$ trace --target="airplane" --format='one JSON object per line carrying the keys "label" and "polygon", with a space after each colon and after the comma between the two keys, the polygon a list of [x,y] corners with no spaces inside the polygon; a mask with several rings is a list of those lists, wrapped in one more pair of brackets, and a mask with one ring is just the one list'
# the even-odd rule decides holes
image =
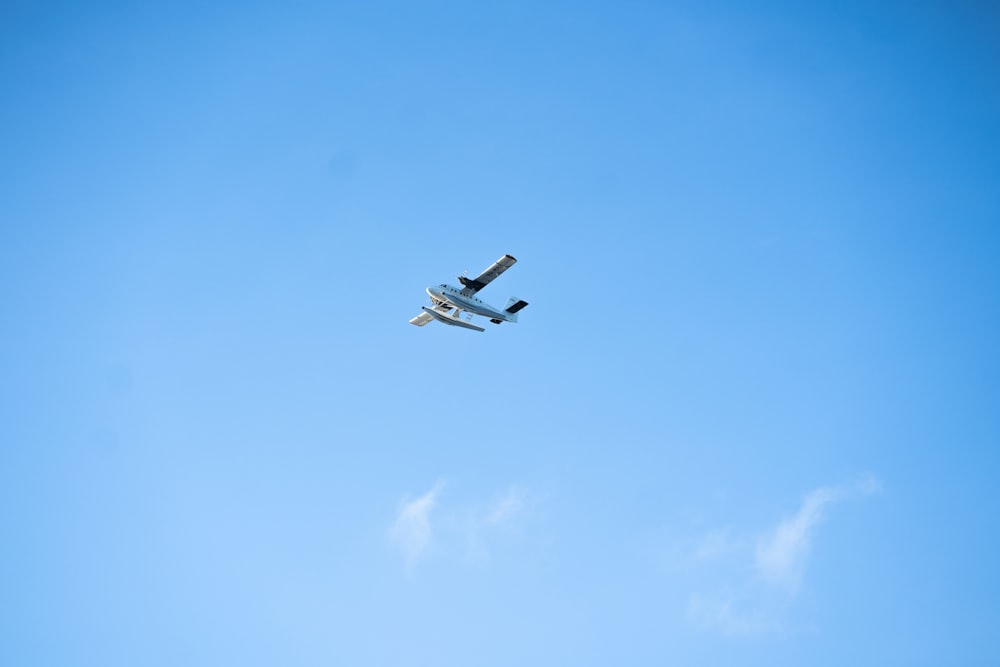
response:
{"label": "airplane", "polygon": [[[475,278],[471,280],[464,275],[457,277],[463,287],[460,289],[443,283],[426,289],[432,301],[433,307],[422,306],[423,312],[410,320],[410,325],[423,326],[434,320],[450,325],[482,332],[486,329],[471,322],[472,315],[488,316],[493,324],[505,322],[516,323],[518,312],[529,303],[512,296],[503,310],[499,310],[477,298],[476,293],[505,271],[517,261],[512,255],[506,254]],[[464,321],[461,317],[462,312],[470,313]]]}

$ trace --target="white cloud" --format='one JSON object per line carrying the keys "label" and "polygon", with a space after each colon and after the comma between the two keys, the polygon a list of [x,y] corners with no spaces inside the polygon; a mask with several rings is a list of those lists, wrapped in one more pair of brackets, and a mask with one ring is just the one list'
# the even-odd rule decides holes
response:
{"label": "white cloud", "polygon": [[527,498],[525,492],[521,489],[517,487],[512,487],[506,494],[495,503],[486,515],[484,519],[484,523],[494,525],[508,523],[516,518],[516,516],[524,511],[527,503]]}
{"label": "white cloud", "polygon": [[432,552],[451,556],[463,555],[468,562],[482,564],[490,561],[492,548],[519,540],[525,516],[529,514],[535,502],[522,487],[512,486],[491,504],[438,507],[441,483],[420,497],[402,502],[397,516],[388,531],[390,540],[404,555],[408,568],[412,567],[418,560]]}
{"label": "white cloud", "polygon": [[797,513],[791,517],[783,519],[775,528],[757,539],[754,565],[757,572],[768,582],[794,589],[799,585],[805,561],[809,551],[812,534],[828,507],[843,500],[867,495],[878,490],[878,481],[869,475],[844,485],[818,488],[806,495]]}
{"label": "white cloud", "polygon": [[797,512],[749,540],[736,540],[723,531],[712,531],[693,543],[689,560],[706,568],[717,568],[700,579],[704,583],[716,582],[707,592],[692,592],[688,602],[688,618],[702,629],[715,629],[732,636],[749,636],[780,633],[786,630],[785,619],[799,592],[814,533],[822,519],[836,503],[869,495],[880,490],[879,482],[871,475],[865,475],[843,485],[819,487],[806,494]]}
{"label": "white cloud", "polygon": [[409,502],[404,502],[395,521],[390,528],[389,537],[403,552],[408,564],[411,565],[431,547],[433,536],[430,516],[436,505],[441,486],[439,482],[430,490],[422,496]]}
{"label": "white cloud", "polygon": [[466,528],[467,558],[473,562],[482,564],[490,561],[492,549],[517,537],[526,515],[534,502],[522,488],[514,486],[484,510],[471,511],[467,516]]}

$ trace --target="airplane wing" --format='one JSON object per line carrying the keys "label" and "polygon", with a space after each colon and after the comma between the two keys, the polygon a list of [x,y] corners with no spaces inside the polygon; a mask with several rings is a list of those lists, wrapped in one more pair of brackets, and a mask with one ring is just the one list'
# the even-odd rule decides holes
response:
{"label": "airplane wing", "polygon": [[[423,312],[411,319],[408,323],[418,326],[423,326],[434,320],[434,317],[424,310]],[[434,304],[434,309],[441,313],[448,314],[453,308],[442,303],[439,302]]]}
{"label": "airplane wing", "polygon": [[511,266],[518,261],[512,256],[508,254],[502,257],[493,264],[474,279],[470,279],[465,276],[460,276],[459,280],[463,286],[461,294],[467,296],[474,294],[487,285]]}
{"label": "airplane wing", "polygon": [[424,326],[435,319],[425,311],[410,320],[409,323],[418,326]]}

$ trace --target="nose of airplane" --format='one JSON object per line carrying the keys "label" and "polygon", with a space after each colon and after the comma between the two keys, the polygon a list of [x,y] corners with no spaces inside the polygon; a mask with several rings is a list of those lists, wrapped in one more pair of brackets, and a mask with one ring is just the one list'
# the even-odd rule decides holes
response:
{"label": "nose of airplane", "polygon": [[432,297],[440,299],[441,297],[441,289],[438,287],[428,287],[426,291]]}

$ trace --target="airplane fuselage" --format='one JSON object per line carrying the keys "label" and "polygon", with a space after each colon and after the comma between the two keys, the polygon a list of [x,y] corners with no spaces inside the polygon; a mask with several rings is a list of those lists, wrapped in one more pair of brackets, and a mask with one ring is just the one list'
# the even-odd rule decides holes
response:
{"label": "airplane fuselage", "polygon": [[459,289],[442,283],[442,285],[428,287],[426,291],[433,300],[446,303],[460,310],[487,317],[492,319],[509,320],[507,314],[496,309],[477,298],[470,295],[463,295]]}

